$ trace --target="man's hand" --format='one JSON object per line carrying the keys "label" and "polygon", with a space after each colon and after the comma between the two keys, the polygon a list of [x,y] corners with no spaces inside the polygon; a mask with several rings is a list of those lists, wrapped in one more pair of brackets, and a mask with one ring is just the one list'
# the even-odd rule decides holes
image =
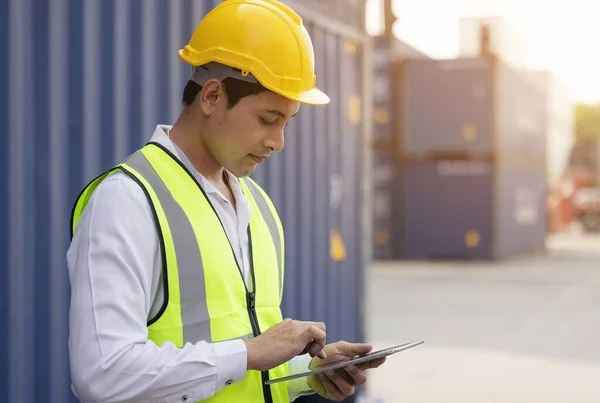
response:
{"label": "man's hand", "polygon": [[[338,370],[309,376],[308,381],[309,386],[318,394],[327,399],[340,401],[354,394],[355,387],[366,382],[366,377],[365,370],[378,367],[384,363],[387,358],[386,357],[356,365],[352,365]],[[327,359],[313,358],[310,365],[311,370],[326,365],[348,361],[368,353],[372,350],[372,346],[368,344],[352,344],[344,341],[340,341],[326,346],[323,351],[327,354]]]}
{"label": "man's hand", "polygon": [[305,322],[288,319],[284,320],[266,331],[257,337],[246,341],[248,362],[247,369],[263,371],[271,369],[280,365],[288,361],[294,357],[308,352],[313,357],[317,356],[322,358],[326,358],[325,354],[322,350],[326,343],[326,328],[324,323],[318,322]]}

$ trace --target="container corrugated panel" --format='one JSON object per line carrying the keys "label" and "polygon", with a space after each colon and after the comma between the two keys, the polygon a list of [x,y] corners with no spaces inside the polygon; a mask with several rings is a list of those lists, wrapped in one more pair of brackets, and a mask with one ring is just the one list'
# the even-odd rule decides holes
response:
{"label": "container corrugated panel", "polygon": [[399,234],[395,238],[395,257],[409,259],[490,259],[493,254],[493,167],[489,162],[483,161],[444,160],[416,162],[405,165],[402,171],[402,186],[397,188],[399,203],[394,213],[401,215],[394,220],[400,223],[398,227]]}
{"label": "container corrugated panel", "polygon": [[[140,0],[116,1],[14,0],[0,2],[0,48],[7,52],[0,62],[0,117],[7,127],[6,145],[0,152],[1,175],[0,222],[0,311],[5,312],[0,321],[0,402],[75,402],[70,390],[67,349],[69,288],[65,256],[69,241],[69,215],[76,196],[88,181],[144,144],[150,137],[156,124],[173,122],[179,112],[182,90],[191,70],[177,58],[177,51],[187,42],[196,24],[219,0],[192,1]],[[332,105],[321,109],[304,108],[289,129],[287,149],[257,173],[257,178],[270,191],[281,212],[287,232],[287,277],[284,313],[289,316],[328,321],[330,341],[343,338],[352,341],[362,340],[362,275],[370,250],[369,219],[363,217],[369,161],[365,119],[370,118],[370,102],[361,102],[366,88],[363,61],[368,52],[360,41],[365,37],[356,32],[351,39],[321,28],[313,27],[320,85],[332,95]],[[345,244],[345,260],[331,261],[329,230],[338,229]]]}
{"label": "container corrugated panel", "polygon": [[541,173],[510,166],[499,165],[496,169],[496,184],[495,235],[494,257],[499,258],[509,257],[521,254],[533,253],[544,250],[547,225],[546,212],[547,189],[545,176]]}
{"label": "container corrugated panel", "polygon": [[492,62],[483,59],[432,60],[420,59],[397,62],[395,74],[399,83],[395,87],[399,97],[398,108],[395,117],[398,121],[399,152],[405,155],[427,158],[430,154],[443,153],[455,153],[490,154],[494,148],[494,129],[493,124],[494,92]]}

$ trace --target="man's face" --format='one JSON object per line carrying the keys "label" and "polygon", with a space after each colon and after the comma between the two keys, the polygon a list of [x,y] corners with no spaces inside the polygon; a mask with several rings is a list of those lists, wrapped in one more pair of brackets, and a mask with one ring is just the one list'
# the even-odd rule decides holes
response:
{"label": "man's face", "polygon": [[208,135],[205,139],[207,147],[218,162],[237,177],[243,177],[251,175],[259,163],[263,162],[273,152],[281,151],[284,146],[284,129],[288,120],[299,111],[299,103],[283,97],[270,91],[265,91],[258,94],[244,97],[229,110],[226,97],[224,93],[215,106],[214,112],[208,120]]}

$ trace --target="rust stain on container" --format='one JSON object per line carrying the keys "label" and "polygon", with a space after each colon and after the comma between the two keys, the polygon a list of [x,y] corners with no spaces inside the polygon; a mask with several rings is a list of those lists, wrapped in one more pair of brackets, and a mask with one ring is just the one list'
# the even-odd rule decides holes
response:
{"label": "rust stain on container", "polygon": [[389,232],[385,231],[376,231],[375,234],[375,243],[378,245],[385,245],[389,244],[390,236]]}

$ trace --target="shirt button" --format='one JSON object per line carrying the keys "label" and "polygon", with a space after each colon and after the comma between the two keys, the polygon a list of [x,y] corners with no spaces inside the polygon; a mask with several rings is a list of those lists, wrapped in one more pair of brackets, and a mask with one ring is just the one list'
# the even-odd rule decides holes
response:
{"label": "shirt button", "polygon": [[188,397],[187,395],[183,395],[181,398],[182,403],[183,402],[187,402],[188,401]]}
{"label": "shirt button", "polygon": [[228,386],[232,384],[233,384],[233,380],[229,380],[226,382],[226,386]]}

